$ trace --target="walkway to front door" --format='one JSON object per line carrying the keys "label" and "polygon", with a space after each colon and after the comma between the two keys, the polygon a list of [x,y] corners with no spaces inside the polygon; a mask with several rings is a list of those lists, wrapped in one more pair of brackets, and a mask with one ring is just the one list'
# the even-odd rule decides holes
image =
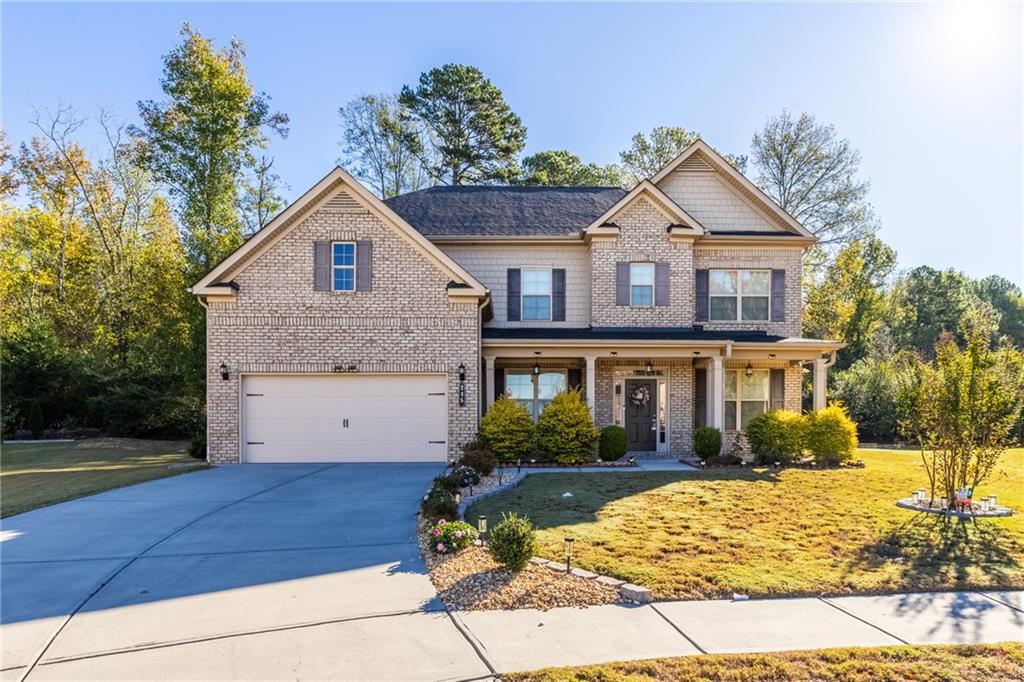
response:
{"label": "walkway to front door", "polygon": [[656,429],[655,416],[657,412],[657,380],[643,380],[626,380],[625,385],[626,396],[625,405],[625,426],[627,433],[629,451],[656,451]]}

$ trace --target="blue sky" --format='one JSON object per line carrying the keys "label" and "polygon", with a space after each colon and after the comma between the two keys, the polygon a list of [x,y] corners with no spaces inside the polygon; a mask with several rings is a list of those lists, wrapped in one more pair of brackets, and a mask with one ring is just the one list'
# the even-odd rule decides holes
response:
{"label": "blue sky", "polygon": [[996,273],[1024,283],[1024,187],[1022,143],[1022,12],[1020,4],[710,5],[282,4],[5,4],[2,8],[2,115],[12,141],[27,140],[33,107],[53,107],[60,98],[90,116],[102,106],[135,123],[136,100],[159,97],[160,56],[176,43],[181,22],[188,21],[222,45],[234,34],[246,43],[250,77],[292,119],[289,139],[274,141],[272,152],[292,200],[329,170],[339,156],[337,107],[362,92],[394,91],[435,65],[456,61],[479,66],[500,88],[528,128],[527,151],[567,147],[587,161],[613,162],[632,134],[656,125],[678,125],[697,130],[721,152],[747,153],[752,135],[768,116],[784,110],[807,111],[832,124],[862,151],[862,174],[872,181],[871,199],[882,222],[881,237],[899,251],[900,266],[956,267],[974,276]]}

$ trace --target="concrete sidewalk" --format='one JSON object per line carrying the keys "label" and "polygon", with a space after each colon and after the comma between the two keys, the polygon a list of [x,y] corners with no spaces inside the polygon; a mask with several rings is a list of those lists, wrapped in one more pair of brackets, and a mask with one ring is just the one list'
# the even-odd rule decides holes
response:
{"label": "concrete sidewalk", "polygon": [[500,673],[532,670],[552,666],[575,666],[627,660],[720,653],[746,653],[826,648],[915,644],[989,643],[1024,640],[1024,592],[955,592],[831,598],[771,599],[743,601],[677,601],[638,606],[611,605],[586,608],[558,608],[546,612],[531,610],[452,613],[491,668]]}

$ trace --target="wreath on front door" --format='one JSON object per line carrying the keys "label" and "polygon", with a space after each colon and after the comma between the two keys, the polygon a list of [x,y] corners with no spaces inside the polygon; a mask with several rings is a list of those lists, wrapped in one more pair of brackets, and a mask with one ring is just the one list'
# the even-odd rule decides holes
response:
{"label": "wreath on front door", "polygon": [[630,395],[630,402],[633,407],[644,407],[649,405],[651,400],[651,394],[648,386],[644,384],[635,386]]}

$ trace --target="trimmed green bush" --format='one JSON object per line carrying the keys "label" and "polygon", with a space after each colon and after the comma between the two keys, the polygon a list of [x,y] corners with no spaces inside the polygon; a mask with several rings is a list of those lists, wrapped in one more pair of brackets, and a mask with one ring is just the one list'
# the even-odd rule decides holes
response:
{"label": "trimmed green bush", "polygon": [[537,445],[544,461],[553,461],[563,465],[577,465],[593,460],[595,456],[599,433],[593,422],[589,408],[578,391],[570,390],[558,394],[546,407],[540,417],[536,431]]}
{"label": "trimmed green bush", "polygon": [[460,465],[455,469],[451,475],[457,478],[459,486],[462,488],[474,486],[479,484],[481,479],[479,472],[467,465]]}
{"label": "trimmed green bush", "polygon": [[201,460],[205,460],[207,455],[207,441],[206,432],[205,428],[196,432],[189,444],[189,453],[191,457]]}
{"label": "trimmed green bush", "polygon": [[603,428],[600,433],[599,448],[599,454],[601,459],[607,461],[612,461],[617,460],[623,456],[628,452],[628,444],[626,430],[620,426],[611,425]]}
{"label": "trimmed green bush", "polygon": [[722,436],[720,430],[714,427],[706,426],[695,429],[693,436],[694,442],[694,453],[703,460],[707,460],[711,458],[716,457],[721,453],[722,445]]}
{"label": "trimmed green bush", "polygon": [[791,463],[800,457],[803,453],[805,441],[806,421],[803,416],[795,412],[773,409],[750,420],[746,429],[747,440],[758,464]]}
{"label": "trimmed green bush", "polygon": [[462,456],[459,462],[460,465],[472,467],[475,470],[482,476],[487,476],[491,474],[498,464],[498,460],[482,440],[475,440],[464,446]]}
{"label": "trimmed green bush", "polygon": [[494,559],[508,568],[515,571],[522,570],[534,555],[536,550],[536,541],[534,527],[528,518],[519,516],[514,513],[504,513],[500,522],[492,528],[488,534],[488,547]]}
{"label": "trimmed green bush", "polygon": [[809,413],[806,418],[806,446],[818,464],[833,466],[852,459],[858,443],[857,426],[849,416],[845,408],[839,403],[834,402],[825,408]]}
{"label": "trimmed green bush", "polygon": [[531,417],[526,408],[506,396],[501,396],[488,410],[482,419],[479,435],[491,452],[501,461],[508,463],[514,463],[530,454],[533,449],[535,428]]}
{"label": "trimmed green bush", "polygon": [[452,520],[458,520],[458,506],[455,501],[454,496],[443,487],[435,483],[434,487],[428,492],[421,503],[421,512],[428,521],[433,523],[441,519]]}
{"label": "trimmed green bush", "polygon": [[454,472],[451,472],[446,475],[435,477],[433,481],[433,488],[440,488],[453,495],[459,491],[461,487],[461,481],[459,475]]}

